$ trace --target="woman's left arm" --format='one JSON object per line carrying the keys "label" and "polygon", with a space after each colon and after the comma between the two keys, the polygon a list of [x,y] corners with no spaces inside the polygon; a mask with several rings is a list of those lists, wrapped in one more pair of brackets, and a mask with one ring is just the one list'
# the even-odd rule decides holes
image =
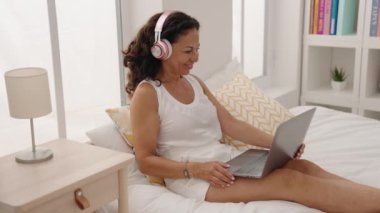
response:
{"label": "woman's left arm", "polygon": [[217,113],[219,121],[220,122],[222,131],[231,137],[242,142],[253,145],[268,148],[270,148],[273,140],[273,136],[262,131],[258,129],[243,121],[241,121],[233,117],[219,102],[215,97],[210,91],[202,80],[195,76],[194,77],[198,80],[202,87],[204,93],[217,109]]}

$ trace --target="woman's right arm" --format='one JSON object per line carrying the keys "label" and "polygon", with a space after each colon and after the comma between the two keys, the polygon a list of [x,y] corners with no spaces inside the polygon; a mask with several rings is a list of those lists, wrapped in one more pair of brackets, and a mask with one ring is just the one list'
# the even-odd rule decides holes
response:
{"label": "woman's right arm", "polygon": [[131,119],[132,129],[135,140],[134,144],[136,159],[138,163],[140,171],[145,174],[155,176],[174,179],[179,178],[185,178],[183,170],[187,169],[190,173],[191,177],[203,179],[217,186],[227,186],[233,179],[229,172],[226,164],[222,162],[217,162],[197,163],[191,162],[187,163],[174,161],[157,156],[156,149],[160,126],[160,120],[158,112],[158,103],[155,89],[150,84],[141,84],[136,90],[133,96],[131,104]]}
{"label": "woman's right arm", "polygon": [[185,165],[161,158],[157,156],[156,151],[157,141],[159,132],[160,124],[158,112],[158,104],[156,92],[151,85],[144,83],[137,88],[133,96],[131,104],[131,118],[132,130],[135,140],[134,147],[136,158],[140,171],[144,173],[144,174],[170,178],[183,178],[183,170]]}

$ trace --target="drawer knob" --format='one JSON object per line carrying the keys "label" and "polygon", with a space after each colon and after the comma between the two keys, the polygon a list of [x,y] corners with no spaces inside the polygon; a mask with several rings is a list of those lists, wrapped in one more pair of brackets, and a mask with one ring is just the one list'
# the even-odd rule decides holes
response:
{"label": "drawer knob", "polygon": [[78,207],[82,210],[86,209],[86,208],[90,207],[90,203],[87,198],[83,195],[83,193],[81,189],[76,189],[74,192],[75,201]]}

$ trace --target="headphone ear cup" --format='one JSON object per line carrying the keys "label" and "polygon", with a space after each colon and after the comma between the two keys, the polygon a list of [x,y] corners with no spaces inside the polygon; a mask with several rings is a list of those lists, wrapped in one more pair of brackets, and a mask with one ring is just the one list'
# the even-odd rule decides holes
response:
{"label": "headphone ear cup", "polygon": [[154,57],[158,59],[161,59],[163,54],[163,50],[164,52],[162,45],[159,44],[159,42],[156,42],[156,44],[155,42],[151,48],[151,53],[153,56]]}
{"label": "headphone ear cup", "polygon": [[163,45],[164,47],[165,45],[165,49],[164,53],[165,53],[162,58],[162,60],[166,60],[167,59],[171,56],[172,52],[172,47],[170,43],[167,39],[162,39],[161,41]]}
{"label": "headphone ear cup", "polygon": [[169,41],[165,39],[158,41],[152,46],[151,51],[152,55],[156,58],[161,60],[165,60],[169,58],[170,57],[172,53],[172,49],[171,45]]}

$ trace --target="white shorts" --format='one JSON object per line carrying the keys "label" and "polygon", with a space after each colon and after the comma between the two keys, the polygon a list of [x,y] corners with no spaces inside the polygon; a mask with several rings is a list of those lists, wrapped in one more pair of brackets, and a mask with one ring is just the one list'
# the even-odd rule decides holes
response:
{"label": "white shorts", "polygon": [[[181,179],[165,179],[165,183],[167,188],[176,193],[188,198],[193,198],[199,200],[205,200],[206,194],[210,185],[211,184],[201,179],[189,178],[191,179],[183,178]],[[235,157],[245,151],[246,150],[238,150],[233,148],[232,150],[231,148],[227,150],[229,151],[228,156],[225,155],[224,159],[218,159],[223,161],[227,161]],[[189,162],[194,162],[193,159],[189,158]],[[200,162],[198,159],[194,161]]]}
{"label": "white shorts", "polygon": [[170,190],[185,197],[189,198],[193,198],[197,200],[204,200],[210,184],[207,182],[203,180],[194,178],[188,179],[182,178],[184,179],[165,179],[166,187]]}

